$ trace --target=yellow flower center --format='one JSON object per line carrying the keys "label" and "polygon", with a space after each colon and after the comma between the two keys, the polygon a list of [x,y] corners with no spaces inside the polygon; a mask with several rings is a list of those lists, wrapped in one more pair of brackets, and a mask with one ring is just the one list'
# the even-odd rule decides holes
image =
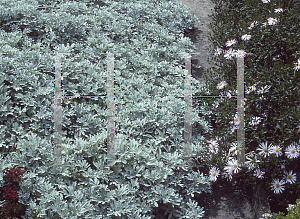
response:
{"label": "yellow flower center", "polygon": [[215,147],[215,145],[212,145],[212,147]]}
{"label": "yellow flower center", "polygon": [[268,152],[268,149],[266,148],[265,147],[264,152]]}
{"label": "yellow flower center", "polygon": [[293,177],[290,175],[289,174],[287,178],[290,179]]}
{"label": "yellow flower center", "polygon": [[279,149],[276,149],[276,152],[279,152]]}
{"label": "yellow flower center", "polygon": [[291,153],[295,153],[295,150],[291,150]]}
{"label": "yellow flower center", "polygon": [[234,168],[238,167],[236,166],[238,165],[234,164]]}
{"label": "yellow flower center", "polygon": [[281,186],[278,184],[276,184],[275,187],[278,188]]}
{"label": "yellow flower center", "polygon": [[217,175],[215,174],[217,173],[213,173],[213,176]]}

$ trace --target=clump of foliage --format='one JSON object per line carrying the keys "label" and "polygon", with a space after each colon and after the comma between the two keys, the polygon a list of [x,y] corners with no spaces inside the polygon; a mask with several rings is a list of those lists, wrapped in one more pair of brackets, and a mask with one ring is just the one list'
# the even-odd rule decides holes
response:
{"label": "clump of foliage", "polygon": [[297,199],[296,201],[296,205],[292,205],[290,204],[288,208],[287,207],[288,213],[285,217],[285,214],[281,212],[278,212],[280,213],[274,215],[275,217],[275,219],[299,219],[300,217],[300,199]]}
{"label": "clump of foliage", "polygon": [[[196,18],[189,13],[186,7],[175,1],[106,1],[58,1],[40,0],[38,1],[19,1],[17,5],[11,1],[1,2],[0,31],[1,74],[0,81],[1,104],[4,110],[1,114],[0,127],[0,143],[3,150],[0,162],[0,169],[10,168],[14,165],[27,170],[21,178],[19,196],[19,202],[27,207],[24,217],[56,218],[152,218],[159,213],[168,218],[202,218],[204,212],[194,199],[203,192],[210,192],[209,179],[198,168],[182,168],[184,151],[183,135],[184,123],[184,55],[178,52],[194,52],[195,48],[189,39],[182,34],[186,30],[191,29]],[[62,99],[63,116],[62,121],[62,167],[53,168],[54,125],[53,82],[55,77],[54,64],[55,52],[69,52],[61,57],[62,95],[75,96],[97,96],[106,94],[107,62],[106,52],[114,52],[115,86],[115,134],[116,166],[106,167],[106,143],[107,134],[106,125],[107,109],[105,98],[93,99]],[[198,113],[208,114],[212,113],[208,106],[199,104],[198,108],[193,108],[193,125],[197,123],[197,131],[192,140],[194,164],[200,164],[205,154],[205,147],[198,143],[204,133],[211,131],[211,127]],[[193,95],[204,87],[192,78]]]}

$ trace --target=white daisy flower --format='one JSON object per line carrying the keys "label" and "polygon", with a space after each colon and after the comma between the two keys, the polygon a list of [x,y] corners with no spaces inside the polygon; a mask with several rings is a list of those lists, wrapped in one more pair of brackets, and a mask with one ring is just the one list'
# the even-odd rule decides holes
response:
{"label": "white daisy flower", "polygon": [[219,172],[218,168],[214,167],[212,167],[210,171],[210,180],[215,182],[216,181],[218,176],[219,176],[220,170]]}
{"label": "white daisy flower", "polygon": [[236,42],[235,38],[234,40],[231,40],[227,41],[226,46],[228,47],[236,43]]}
{"label": "white daisy flower", "polygon": [[237,57],[242,57],[247,53],[243,50],[237,50],[235,53]]}
{"label": "white daisy flower", "polygon": [[223,168],[225,169],[223,170],[229,171],[233,171],[234,173],[238,173],[238,172],[240,168],[238,167],[238,163],[236,159],[232,159],[227,161],[227,166]]}
{"label": "white daisy flower", "polygon": [[256,87],[254,86],[250,86],[248,91],[245,92],[248,94],[251,92],[256,90]]}
{"label": "white daisy flower", "polygon": [[257,91],[258,94],[263,93],[269,92],[268,91],[268,89],[272,86],[270,85],[266,85],[265,87],[261,87],[261,90]]}
{"label": "white daisy flower", "polygon": [[225,59],[232,59],[232,58],[234,55],[236,51],[237,50],[235,50],[231,48],[231,49],[227,51],[227,53],[223,56],[227,58]]}
{"label": "white daisy flower", "polygon": [[285,175],[286,183],[290,182],[288,183],[292,184],[295,183],[296,179],[296,173],[292,174],[292,169],[289,173],[285,172],[284,171]]}
{"label": "white daisy flower", "polygon": [[283,9],[281,8],[277,8],[279,9],[275,9],[275,13],[283,12]]}
{"label": "white daisy flower", "polygon": [[274,146],[272,146],[270,150],[272,151],[272,154],[273,152],[276,156],[277,157],[281,156],[282,154],[281,150],[283,149],[276,145]]}
{"label": "white daisy flower", "polygon": [[251,35],[248,35],[246,34],[242,36],[242,40],[250,40],[251,39]]}
{"label": "white daisy flower", "polygon": [[259,22],[255,21],[252,23],[251,23],[250,27],[247,28],[250,30],[255,26],[253,25],[255,25]]}
{"label": "white daisy flower", "polygon": [[217,56],[221,54],[222,50],[222,49],[218,47],[215,51],[214,55]]}
{"label": "white daisy flower", "polygon": [[279,179],[274,179],[272,182],[271,189],[275,191],[273,192],[277,194],[280,192],[280,193],[284,190],[285,190],[284,186],[283,185],[285,184],[284,180],[281,180],[279,183]]}
{"label": "white daisy flower", "polygon": [[264,22],[263,25],[265,28],[266,26],[268,23],[269,22]]}
{"label": "white daisy flower", "polygon": [[235,143],[231,143],[233,144],[230,146],[228,154],[226,158],[229,160],[235,159],[234,158],[230,156],[235,156],[236,155],[237,147],[237,142],[233,142]]}
{"label": "white daisy flower", "polygon": [[291,211],[295,209],[296,205],[290,204],[289,203],[287,209],[286,207],[287,211]]}
{"label": "white daisy flower", "polygon": [[294,158],[298,158],[299,154],[299,152],[298,152],[296,147],[294,146],[296,145],[289,145],[286,149],[285,151],[285,155],[290,159]]}
{"label": "white daisy flower", "polygon": [[260,117],[252,117],[252,122],[249,122],[250,125],[256,125],[260,123],[261,122]]}
{"label": "white daisy flower", "polygon": [[232,95],[231,93],[231,90],[229,90],[227,94],[227,98],[228,96],[230,100]]}
{"label": "white daisy flower", "polygon": [[226,86],[227,85],[226,81],[224,81],[220,82],[217,86],[217,89],[223,89],[225,85]]}
{"label": "white daisy flower", "polygon": [[[268,157],[272,152],[273,151],[269,150],[267,143],[267,142],[263,143],[260,144],[258,149],[257,150],[262,151],[258,153],[263,156],[264,156],[264,158]],[[271,143],[270,146],[272,145]]]}
{"label": "white daisy flower", "polygon": [[272,17],[268,18],[268,23],[269,25],[273,25],[277,23],[277,19],[275,18],[270,18]]}
{"label": "white daisy flower", "polygon": [[248,168],[248,169],[253,170],[253,169],[258,167],[258,163],[261,161],[258,160],[256,155],[254,155],[254,151],[250,152],[246,154],[246,159],[245,163]]}
{"label": "white daisy flower", "polygon": [[230,181],[232,180],[233,168],[229,169],[231,170],[227,170],[227,171],[222,173],[222,175],[226,177],[228,182],[228,178]]}
{"label": "white daisy flower", "polygon": [[252,152],[249,152],[245,155],[248,156],[250,158],[254,158],[255,154],[254,156],[255,151],[250,151]]}
{"label": "white daisy flower", "polygon": [[237,131],[237,127],[235,126],[233,126],[230,131],[229,134],[233,134],[235,131],[236,129]]}
{"label": "white daisy flower", "polygon": [[300,59],[298,59],[298,63],[293,63],[297,65],[298,66],[294,68],[297,72],[300,68]]}
{"label": "white daisy flower", "polygon": [[218,108],[219,104],[219,102],[218,101],[214,101],[214,103],[212,104],[214,108]]}
{"label": "white daisy flower", "polygon": [[234,118],[234,124],[237,125],[240,123],[240,120],[237,114],[236,114]]}
{"label": "white daisy flower", "polygon": [[210,152],[215,153],[219,152],[218,151],[218,148],[219,146],[217,142],[218,141],[212,141],[209,146]]}
{"label": "white daisy flower", "polygon": [[264,172],[263,172],[259,169],[255,170],[256,173],[254,174],[253,175],[259,178],[264,178],[263,175],[264,174],[266,173]]}
{"label": "white daisy flower", "polygon": [[269,0],[262,0],[263,3],[267,3],[271,1]]}

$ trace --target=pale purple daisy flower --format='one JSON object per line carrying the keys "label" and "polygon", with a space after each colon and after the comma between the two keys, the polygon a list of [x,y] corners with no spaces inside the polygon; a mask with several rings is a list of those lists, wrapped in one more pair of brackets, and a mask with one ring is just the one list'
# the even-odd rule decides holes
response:
{"label": "pale purple daisy flower", "polygon": [[271,189],[275,191],[273,192],[277,194],[279,193],[283,193],[281,192],[286,189],[284,187],[283,185],[285,184],[284,180],[279,181],[279,179],[274,179],[272,182]]}
{"label": "pale purple daisy flower", "polygon": [[273,153],[277,156],[275,157],[278,157],[282,155],[282,150],[281,152],[282,148],[279,148],[281,147],[276,145],[270,148],[272,149],[270,149],[272,152]]}
{"label": "pale purple daisy flower", "polygon": [[255,170],[256,173],[254,174],[253,175],[259,178],[264,178],[263,175],[264,174],[266,173],[264,172],[263,172],[259,169]]}

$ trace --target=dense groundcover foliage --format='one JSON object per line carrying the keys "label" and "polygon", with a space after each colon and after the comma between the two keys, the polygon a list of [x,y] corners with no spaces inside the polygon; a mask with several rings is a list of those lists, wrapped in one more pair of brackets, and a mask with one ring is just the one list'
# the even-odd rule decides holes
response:
{"label": "dense groundcover foliage", "polygon": [[[175,54],[175,52],[194,52],[195,49],[190,40],[183,35],[183,31],[191,29],[196,18],[191,16],[183,5],[175,1],[57,1],[42,0],[30,1],[24,0],[15,5],[15,1],[0,1],[1,12],[0,45],[1,60],[0,93],[1,110],[0,119],[0,137],[2,149],[0,169],[16,167],[26,171],[21,177],[18,194],[19,202],[27,206],[24,218],[34,217],[49,218],[152,218],[159,212],[170,218],[201,218],[204,212],[194,199],[195,195],[210,191],[209,179],[198,169],[175,168],[174,165],[183,164],[184,145],[183,140],[184,118],[184,54]],[[107,58],[105,54],[98,54],[108,52],[123,53],[114,55],[115,83],[115,143],[117,162],[121,166],[105,167],[106,140],[106,99],[63,99],[63,131],[62,158],[64,166],[56,171],[49,167],[53,163],[54,113],[53,95],[54,69],[54,55],[50,52],[67,52],[71,53],[62,55],[62,95],[105,95]],[[203,135],[212,129],[211,124],[198,116],[198,112],[209,117],[212,112],[206,103],[198,104],[193,110],[193,151],[195,164],[200,164],[207,151],[199,142]],[[203,88],[192,78],[193,96]],[[1,187],[5,186],[2,171],[0,171]]]}

